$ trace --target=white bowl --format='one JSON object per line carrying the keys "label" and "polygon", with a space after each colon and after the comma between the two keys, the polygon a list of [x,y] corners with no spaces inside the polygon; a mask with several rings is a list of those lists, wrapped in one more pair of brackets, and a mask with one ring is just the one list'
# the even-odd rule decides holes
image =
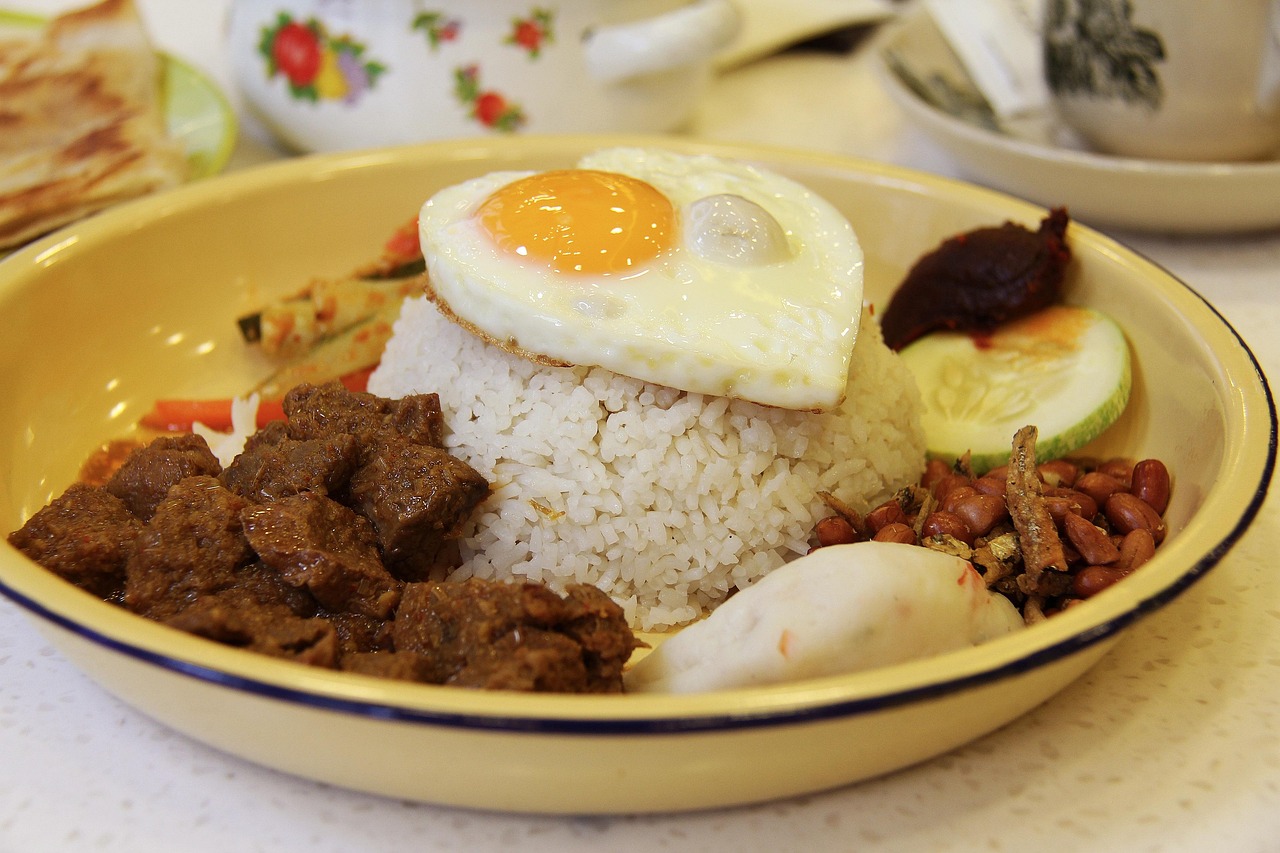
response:
{"label": "white bowl", "polygon": [[[102,685],[143,712],[191,736],[249,760],[329,783],[402,798],[491,809],[553,813],[673,811],[751,802],[843,785],[932,757],[991,731],[1047,699],[1099,660],[1132,623],[1171,600],[1223,558],[1257,513],[1274,468],[1276,413],[1265,380],[1247,347],[1209,304],[1167,272],[1104,236],[1075,225],[1069,235],[1077,257],[1067,285],[1068,300],[1097,307],[1121,320],[1134,352],[1135,385],[1129,410],[1089,451],[1158,457],[1172,464],[1176,488],[1167,515],[1172,532],[1153,561],[1112,589],[1038,626],[976,648],[878,670],[774,687],[701,695],[558,696],[487,692],[387,681],[302,666],[215,644],[131,615],[59,580],[8,546],[0,547],[0,587],[66,655]],[[361,263],[437,188],[489,170],[566,166],[590,150],[616,144],[650,144],[753,160],[808,184],[848,214],[867,252],[867,295],[880,305],[913,261],[947,235],[1010,219],[1034,225],[1044,210],[991,191],[903,169],[815,154],[654,138],[618,137],[527,137],[305,158],[198,183],[115,209],[41,240],[0,263],[0,526],[10,531],[74,479],[80,462],[103,440],[123,433],[159,397],[235,394],[244,391],[266,368],[239,340],[234,318],[269,295],[288,292],[313,275],[338,274]]]}

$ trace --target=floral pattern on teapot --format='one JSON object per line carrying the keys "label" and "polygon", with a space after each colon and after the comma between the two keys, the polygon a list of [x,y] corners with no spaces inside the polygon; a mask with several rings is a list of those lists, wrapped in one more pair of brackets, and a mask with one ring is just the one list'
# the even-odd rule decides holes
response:
{"label": "floral pattern on teapot", "polygon": [[332,37],[321,22],[314,18],[301,21],[286,13],[280,13],[273,25],[263,26],[258,51],[266,61],[268,79],[282,74],[293,98],[306,101],[337,100],[353,105],[387,70],[386,65],[366,58],[366,46],[345,35]]}
{"label": "floral pattern on teapot", "polygon": [[[389,70],[387,64],[368,59],[368,46],[347,35],[333,36],[315,16],[302,20],[282,11],[271,25],[263,26],[257,52],[266,60],[268,79],[283,76],[291,96],[298,101],[334,100],[353,105]],[[506,133],[517,131],[529,120],[523,106],[495,87],[482,85],[482,64],[473,60],[454,67],[454,96],[470,118],[486,129]],[[536,61],[555,40],[556,11],[534,5],[525,15],[513,17],[500,45],[523,52],[529,61]],[[418,11],[409,23],[409,31],[423,33],[427,50],[434,53],[449,45],[457,46],[465,44],[466,21],[437,10]]]}
{"label": "floral pattern on teapot", "polygon": [[528,120],[520,104],[510,102],[504,95],[495,90],[482,88],[480,78],[480,67],[473,63],[455,70],[455,94],[459,102],[469,108],[469,116],[483,126],[502,132],[515,132]]}
{"label": "floral pattern on teapot", "polygon": [[433,51],[439,49],[443,43],[457,41],[461,33],[462,23],[459,19],[446,17],[443,13],[436,11],[425,11],[416,15],[410,28],[414,30],[421,30],[426,33],[429,46]]}
{"label": "floral pattern on teapot", "polygon": [[506,44],[517,46],[527,51],[530,57],[535,59],[539,56],[544,45],[554,41],[554,13],[548,9],[534,7],[527,18],[513,18],[511,34],[505,40]]}
{"label": "floral pattern on teapot", "polygon": [[[458,102],[466,108],[469,117],[484,127],[499,132],[515,132],[528,121],[524,108],[499,90],[483,86],[481,82],[482,70],[480,62],[470,62],[454,69],[454,94]],[[525,52],[530,60],[538,59],[547,45],[555,42],[555,11],[540,7],[533,7],[526,16],[512,18],[509,31],[501,43]],[[422,11],[415,16],[410,29],[425,32],[429,49],[435,52],[446,42],[460,42],[466,22],[437,11]]]}

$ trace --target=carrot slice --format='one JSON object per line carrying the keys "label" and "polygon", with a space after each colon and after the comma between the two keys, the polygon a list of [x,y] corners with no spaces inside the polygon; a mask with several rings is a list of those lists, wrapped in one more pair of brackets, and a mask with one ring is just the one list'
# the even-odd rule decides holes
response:
{"label": "carrot slice", "polygon": [[[214,430],[224,432],[232,430],[232,399],[193,400],[189,399],[162,399],[156,401],[151,409],[139,420],[142,426],[153,430],[169,432],[191,432],[196,421]],[[260,400],[256,417],[256,425],[259,429],[272,421],[285,419],[282,401],[278,399]],[[339,379],[351,391],[366,391],[369,377],[375,367],[369,367],[348,373]]]}
{"label": "carrot slice", "polygon": [[[171,432],[191,432],[196,421],[214,430],[224,432],[232,430],[231,408],[233,402],[229,399],[198,400],[176,399],[162,399],[155,402],[151,410],[142,416],[139,424],[150,429]],[[256,425],[260,428],[272,420],[283,420],[285,417],[281,400],[262,400],[257,409]]]}

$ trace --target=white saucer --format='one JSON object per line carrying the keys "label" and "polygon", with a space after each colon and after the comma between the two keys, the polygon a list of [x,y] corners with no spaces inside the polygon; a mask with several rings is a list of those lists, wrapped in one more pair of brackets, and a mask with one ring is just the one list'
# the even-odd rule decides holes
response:
{"label": "white saucer", "polygon": [[1046,206],[1066,206],[1073,218],[1095,226],[1154,232],[1201,234],[1253,231],[1280,227],[1280,161],[1237,163],[1201,163],[1146,160],[1108,156],[1087,151],[1047,114],[1031,115],[1013,122],[999,122],[932,20],[925,12],[907,15],[887,32],[878,47],[881,75],[891,96],[920,127],[953,155],[974,180]]}

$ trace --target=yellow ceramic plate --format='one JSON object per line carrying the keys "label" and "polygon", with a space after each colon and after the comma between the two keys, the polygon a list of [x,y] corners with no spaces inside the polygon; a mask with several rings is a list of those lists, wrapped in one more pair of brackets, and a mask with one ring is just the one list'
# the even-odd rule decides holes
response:
{"label": "yellow ceramic plate", "polygon": [[[188,64],[167,54],[162,54],[164,111],[169,135],[183,144],[189,165],[188,179],[193,180],[217,174],[225,166],[233,151],[237,132],[236,117],[223,93],[204,76]],[[44,24],[45,18],[29,14],[0,10],[0,29],[30,30]]]}
{"label": "yellow ceramic plate", "polygon": [[[171,727],[246,759],[314,779],[396,797],[492,809],[568,813],[680,810],[758,801],[846,784],[935,756],[992,730],[1052,696],[1102,656],[1134,621],[1166,603],[1220,560],[1255,516],[1272,473],[1276,422],[1270,393],[1249,350],[1210,305],[1166,272],[1097,232],[1074,226],[1070,236],[1078,259],[1066,288],[1071,301],[1094,306],[1121,320],[1134,351],[1134,387],[1129,411],[1091,450],[1159,457],[1174,463],[1175,495],[1167,515],[1173,532],[1153,562],[1115,587],[1042,625],[973,649],[859,674],[708,695],[587,697],[512,694],[399,683],[310,668],[224,647],[133,616],[64,583],[6,546],[0,546],[0,587],[74,663],[116,695]],[[235,317],[313,275],[337,274],[356,266],[435,189],[491,170],[564,167],[592,149],[617,144],[648,144],[754,160],[809,185],[849,215],[865,248],[867,297],[881,304],[912,262],[946,235],[1010,219],[1033,225],[1044,211],[998,193],[889,166],[814,154],[658,138],[530,137],[304,158],[191,184],[159,197],[132,202],[37,241],[0,264],[0,526],[10,531],[72,481],[81,461],[102,439],[125,432],[155,398],[238,393],[266,369],[239,340]]]}

